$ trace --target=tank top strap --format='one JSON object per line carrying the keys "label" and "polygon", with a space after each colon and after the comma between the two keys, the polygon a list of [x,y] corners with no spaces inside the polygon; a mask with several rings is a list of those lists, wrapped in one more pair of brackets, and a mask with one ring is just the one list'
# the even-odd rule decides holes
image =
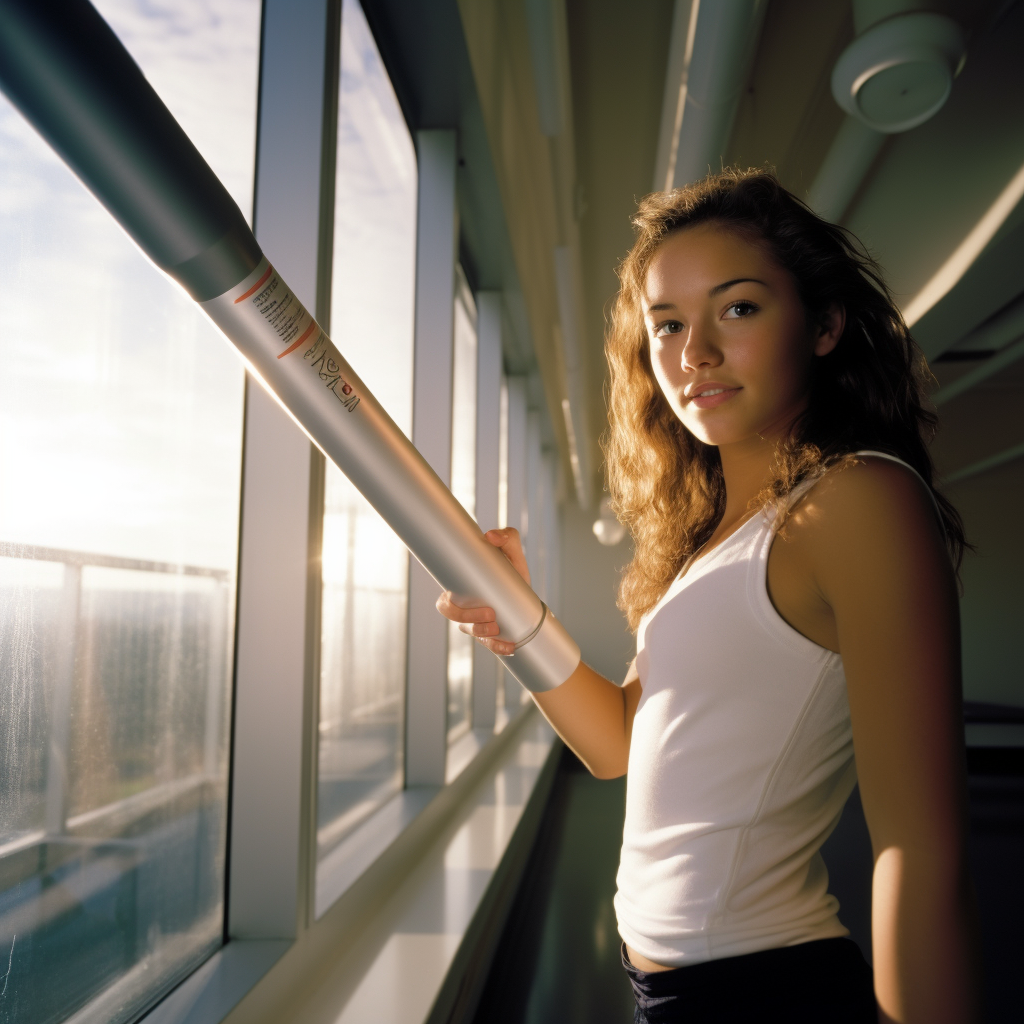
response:
{"label": "tank top strap", "polygon": [[[902,466],[908,470],[919,480],[929,497],[938,519],[940,527],[945,536],[945,526],[940,506],[931,487],[919,472],[910,464],[896,456],[877,450],[859,450],[850,454],[857,456],[869,456],[884,459]],[[788,494],[785,509],[790,509],[811,489],[821,480],[823,474],[817,474],[799,482]]]}
{"label": "tank top strap", "polygon": [[859,456],[870,456],[888,460],[904,467],[914,474],[923,486],[931,501],[934,510],[937,516],[941,530],[945,536],[945,524],[939,504],[932,488],[924,478],[915,468],[905,461],[895,456],[885,452],[874,450],[860,450],[852,454]]}

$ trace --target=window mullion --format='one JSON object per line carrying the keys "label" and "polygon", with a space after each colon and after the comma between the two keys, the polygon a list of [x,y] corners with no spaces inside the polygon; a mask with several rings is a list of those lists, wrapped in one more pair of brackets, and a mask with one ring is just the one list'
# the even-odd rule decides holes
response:
{"label": "window mullion", "polygon": [[[476,495],[476,519],[484,531],[499,526],[499,463],[502,357],[502,299],[500,291],[480,292],[477,297],[478,327],[477,382]],[[496,713],[496,689],[499,676],[497,659],[481,644],[474,644],[474,676],[472,722],[473,728],[494,728]]]}
{"label": "window mullion", "polygon": [[[450,484],[451,464],[452,383],[456,241],[455,183],[456,165],[456,134],[452,129],[422,130],[416,135],[419,170],[413,418],[413,442],[445,484]],[[416,560],[410,560],[406,746],[405,772],[407,786],[445,784],[447,680],[447,623],[433,608],[438,592],[437,584]]]}
{"label": "window mullion", "polygon": [[[313,797],[310,747],[315,727],[314,650],[311,625],[317,619],[318,567],[313,556],[315,507],[321,500],[319,457],[301,430],[251,377],[247,383],[244,477],[238,618],[238,650],[234,723],[228,934],[234,938],[294,938],[305,919]],[[264,0],[255,227],[262,248],[308,307],[316,305],[320,246],[326,60],[324,42],[331,0],[295,4],[289,0]]]}

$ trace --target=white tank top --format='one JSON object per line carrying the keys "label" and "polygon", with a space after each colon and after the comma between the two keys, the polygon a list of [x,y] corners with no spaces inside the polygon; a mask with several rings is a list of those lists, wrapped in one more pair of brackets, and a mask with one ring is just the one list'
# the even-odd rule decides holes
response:
{"label": "white tank top", "polygon": [[[828,875],[818,850],[834,828],[856,780],[846,682],[840,656],[810,641],[782,619],[767,596],[766,569],[774,533],[770,515],[761,511],[706,554],[691,560],[639,626],[636,667],[643,687],[633,726],[628,765],[625,826],[615,901],[619,932],[627,945],[659,964],[677,966],[849,934],[837,917],[838,901],[827,892]],[[797,488],[789,499],[792,504],[814,484],[812,480]]]}

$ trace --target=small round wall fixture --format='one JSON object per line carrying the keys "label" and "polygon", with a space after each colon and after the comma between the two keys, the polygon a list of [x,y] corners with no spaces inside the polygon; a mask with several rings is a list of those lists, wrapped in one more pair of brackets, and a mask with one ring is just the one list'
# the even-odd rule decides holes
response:
{"label": "small round wall fixture", "polygon": [[876,131],[892,134],[909,130],[929,119],[943,106],[951,90],[952,82],[962,63],[965,51],[964,34],[955,21],[944,15],[928,12],[915,12],[889,18],[871,27],[849,45],[836,63],[831,81],[833,95],[840,107]]}
{"label": "small round wall fixture", "polygon": [[610,498],[606,496],[601,501],[599,518],[593,523],[592,530],[597,539],[602,545],[609,546],[617,545],[625,536],[625,527],[617,518],[612,510]]}

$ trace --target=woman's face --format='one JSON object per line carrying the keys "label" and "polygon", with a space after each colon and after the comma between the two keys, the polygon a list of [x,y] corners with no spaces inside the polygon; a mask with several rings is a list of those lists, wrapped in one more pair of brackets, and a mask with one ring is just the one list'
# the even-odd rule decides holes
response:
{"label": "woman's face", "polygon": [[662,243],[649,265],[644,302],[652,365],[660,388],[677,416],[695,437],[713,446],[731,445],[755,439],[772,440],[784,434],[806,405],[813,359],[832,350],[842,331],[842,311],[833,312],[825,329],[810,325],[791,274],[774,263],[760,247],[736,231],[712,222],[678,231]]}

